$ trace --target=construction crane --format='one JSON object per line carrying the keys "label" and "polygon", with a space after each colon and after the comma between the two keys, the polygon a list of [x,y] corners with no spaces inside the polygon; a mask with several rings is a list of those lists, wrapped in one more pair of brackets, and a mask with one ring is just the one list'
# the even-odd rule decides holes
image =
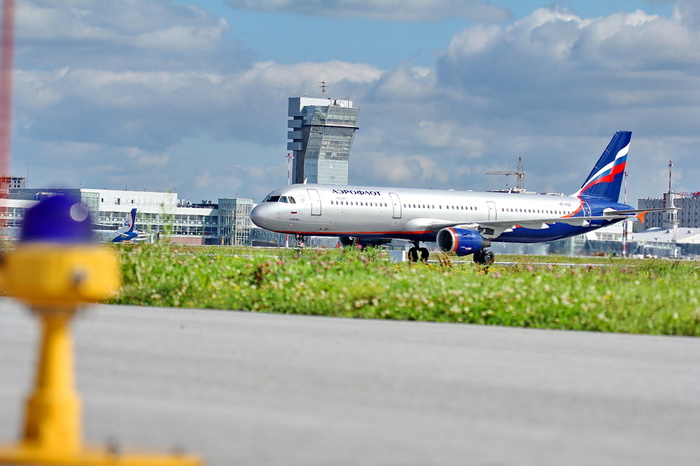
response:
{"label": "construction crane", "polygon": [[522,157],[518,157],[518,162],[517,169],[514,171],[503,170],[493,171],[487,171],[486,174],[489,175],[517,175],[516,189],[518,193],[524,191],[524,178],[525,174],[523,170],[522,163]]}

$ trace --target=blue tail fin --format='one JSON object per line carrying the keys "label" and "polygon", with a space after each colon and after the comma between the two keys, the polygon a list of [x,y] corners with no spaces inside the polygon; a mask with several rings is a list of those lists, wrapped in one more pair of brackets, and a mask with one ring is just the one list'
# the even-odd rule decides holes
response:
{"label": "blue tail fin", "polygon": [[602,199],[611,202],[617,202],[619,198],[620,189],[623,180],[627,157],[629,150],[631,135],[631,131],[617,131],[613,137],[605,150],[585,181],[579,191],[574,195],[579,196]]}
{"label": "blue tail fin", "polygon": [[130,213],[127,221],[129,222],[128,226],[129,226],[128,232],[133,232],[135,227],[135,221],[137,209],[133,208]]}
{"label": "blue tail fin", "polygon": [[124,221],[121,226],[117,231],[120,233],[124,233],[133,232],[135,226],[136,208],[133,208]]}

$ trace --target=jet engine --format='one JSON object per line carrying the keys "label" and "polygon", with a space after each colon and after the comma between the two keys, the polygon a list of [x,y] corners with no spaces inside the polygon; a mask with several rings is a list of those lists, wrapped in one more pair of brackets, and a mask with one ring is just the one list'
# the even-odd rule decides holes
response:
{"label": "jet engine", "polygon": [[454,253],[458,256],[463,256],[475,253],[481,250],[484,246],[484,241],[480,233],[474,230],[451,228],[444,228],[438,232],[436,241],[438,246],[443,252],[450,253]]}

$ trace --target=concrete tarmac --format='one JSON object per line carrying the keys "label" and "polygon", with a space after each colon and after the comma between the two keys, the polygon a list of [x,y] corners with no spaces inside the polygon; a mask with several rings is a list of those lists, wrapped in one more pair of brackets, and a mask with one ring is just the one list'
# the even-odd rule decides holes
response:
{"label": "concrete tarmac", "polygon": [[[116,441],[125,448],[181,449],[204,456],[210,465],[696,465],[700,460],[700,339],[533,330],[464,325],[342,319],[216,311],[96,305],[79,315],[73,327],[76,344],[78,389],[83,401],[84,436],[90,445]],[[38,330],[36,321],[25,308],[6,298],[0,298],[0,444],[17,439],[26,397],[33,383]]]}

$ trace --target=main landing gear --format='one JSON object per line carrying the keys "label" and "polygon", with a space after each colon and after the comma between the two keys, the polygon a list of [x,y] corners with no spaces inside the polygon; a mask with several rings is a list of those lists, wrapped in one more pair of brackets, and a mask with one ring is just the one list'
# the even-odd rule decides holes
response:
{"label": "main landing gear", "polygon": [[418,262],[419,260],[426,263],[429,257],[429,252],[427,248],[423,247],[419,247],[419,243],[415,242],[413,247],[409,249],[408,254],[408,262]]}
{"label": "main landing gear", "polygon": [[[408,261],[412,263],[420,261],[423,262],[427,262],[429,255],[428,249],[424,247],[419,247],[417,242],[408,250]],[[489,249],[483,248],[473,253],[473,261],[478,264],[483,265],[490,265],[494,263],[495,259],[495,254]]]}
{"label": "main landing gear", "polygon": [[478,264],[485,265],[490,265],[494,263],[495,259],[495,254],[491,250],[483,248],[479,250],[473,254],[473,261]]}

